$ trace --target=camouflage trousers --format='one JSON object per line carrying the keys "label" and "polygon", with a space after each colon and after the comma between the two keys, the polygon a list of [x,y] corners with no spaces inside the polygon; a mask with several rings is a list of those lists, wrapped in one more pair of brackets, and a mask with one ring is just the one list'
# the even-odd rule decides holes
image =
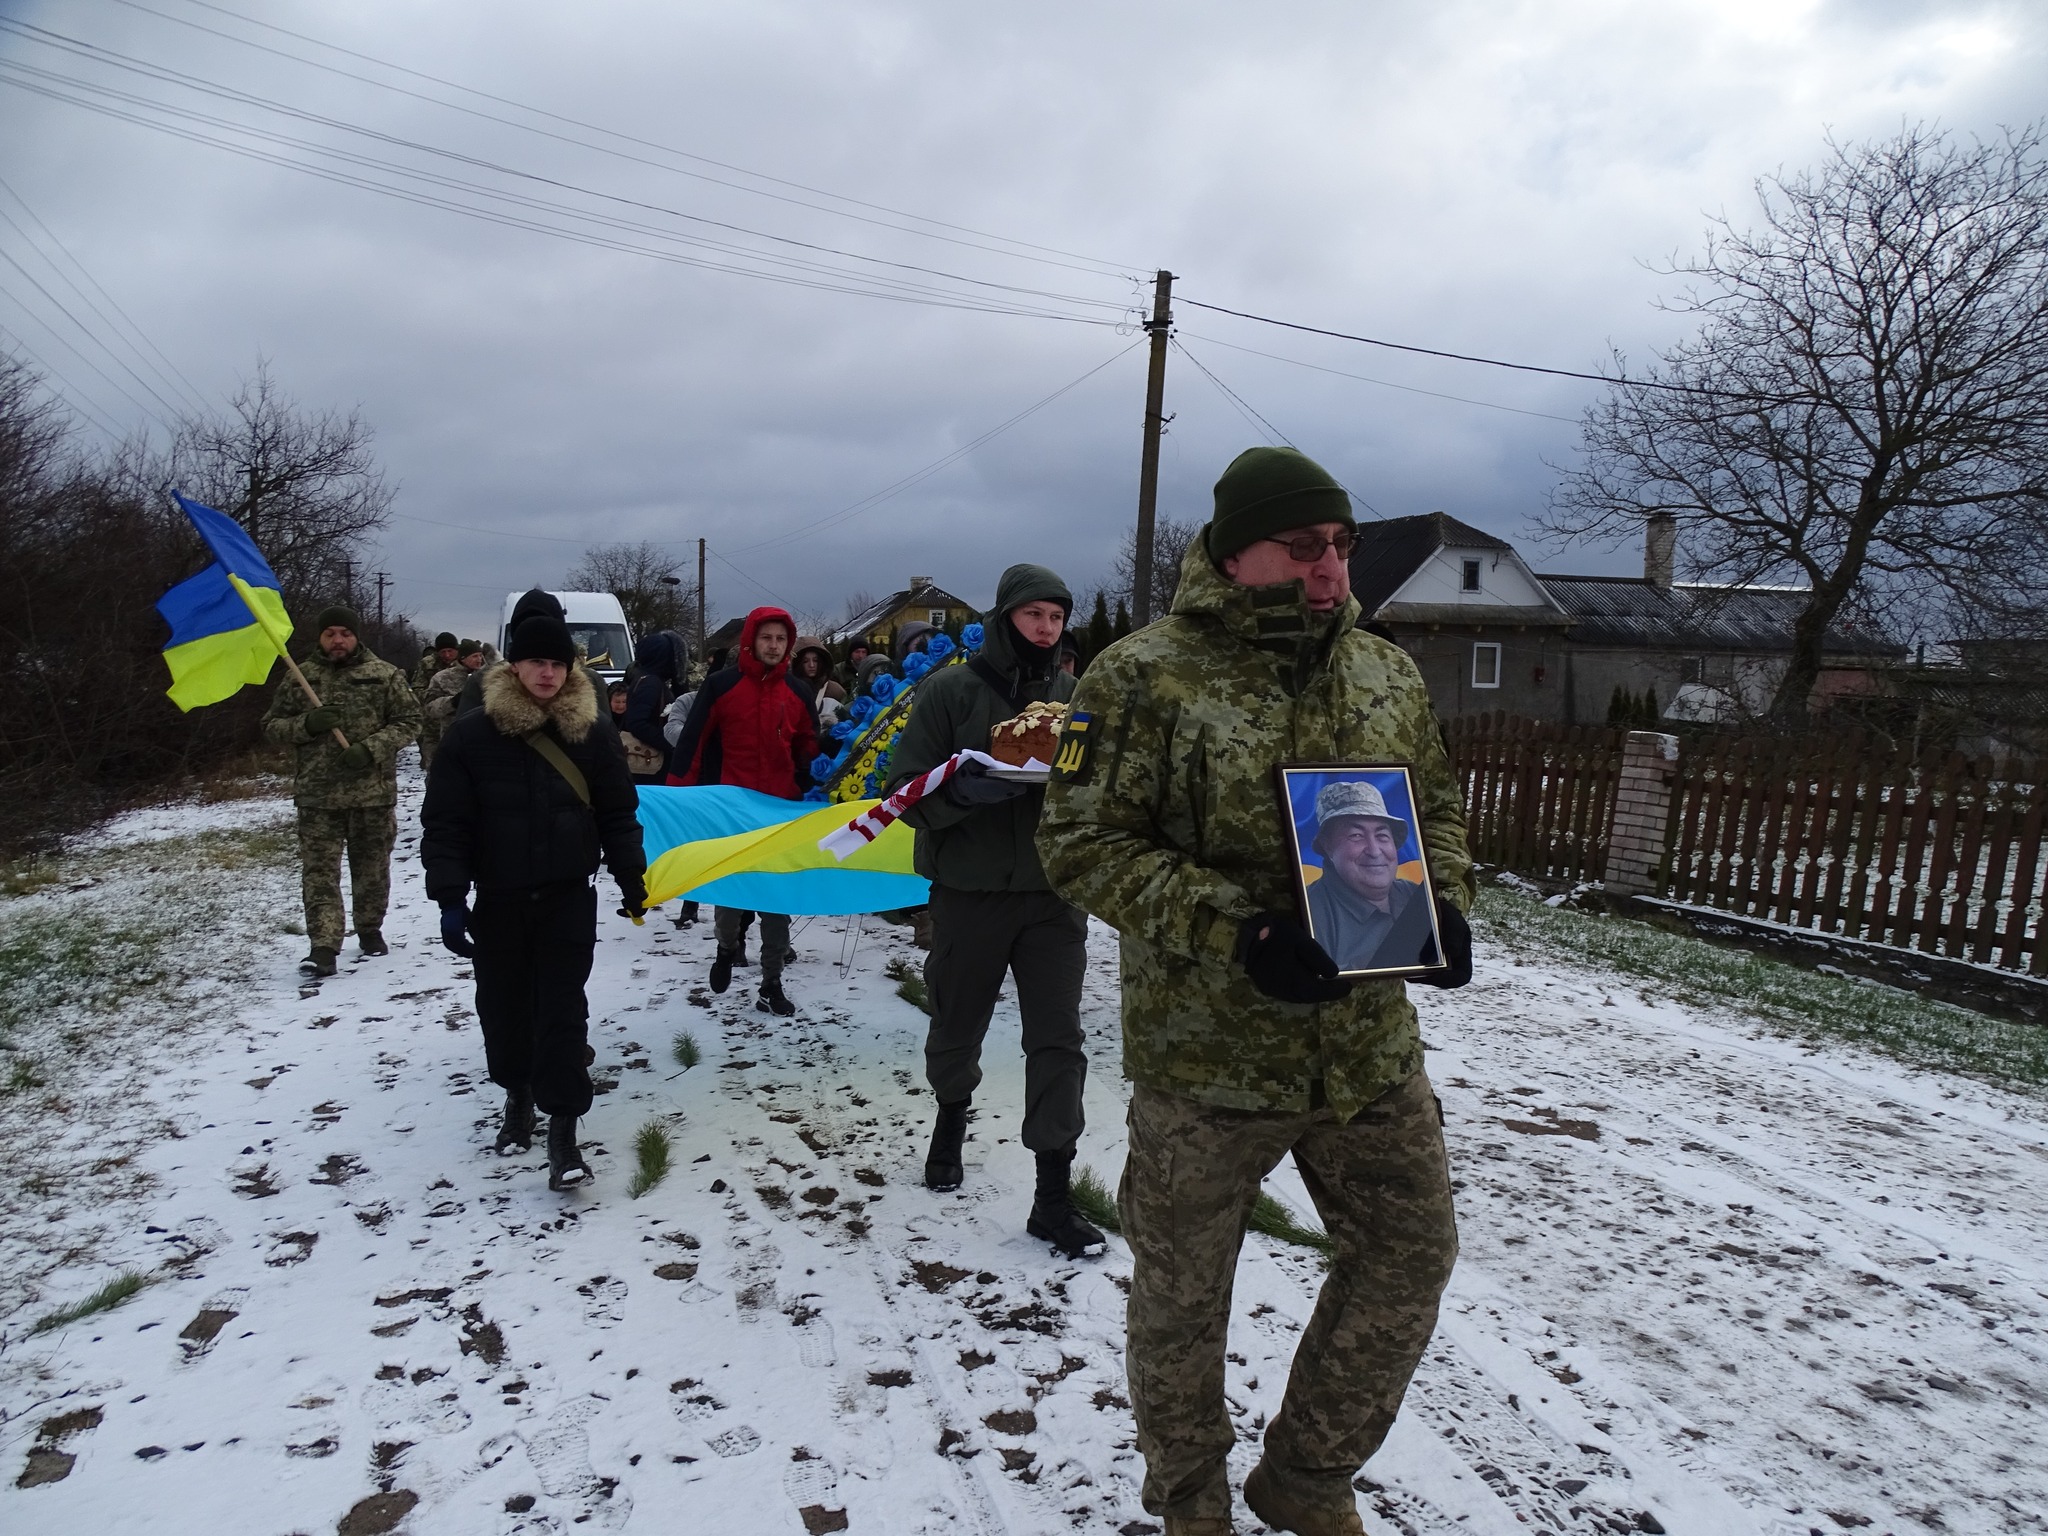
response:
{"label": "camouflage trousers", "polygon": [[391,857],[397,833],[395,805],[339,809],[298,808],[297,820],[306,926],[310,946],[339,950],[346,932],[340,878],[344,850],[349,863],[355,931],[380,931],[389,902]]}
{"label": "camouflage trousers", "polygon": [[1299,1113],[1246,1111],[1208,1105],[1139,1084],[1130,1105],[1128,1154],[1117,1203],[1135,1263],[1128,1305],[1128,1380],[1146,1472],[1141,1497],[1150,1514],[1227,1518],[1232,1504],[1225,1463],[1236,1436],[1225,1402],[1225,1357],[1234,1274],[1249,1215],[1263,1178],[1290,1152],[1335,1249],[1313,1314],[1298,1343],[1282,1407],[1264,1433],[1264,1457],[1289,1493],[1311,1506],[1353,1508],[1351,1479],[1385,1439],[1433,1328],[1458,1247],[1438,1106],[1425,1074],[1418,1072],[1341,1124],[1327,1107]]}
{"label": "camouflage trousers", "polygon": [[419,750],[421,767],[423,772],[429,769],[443,731],[443,723],[430,714],[423,714],[422,724],[416,738]]}

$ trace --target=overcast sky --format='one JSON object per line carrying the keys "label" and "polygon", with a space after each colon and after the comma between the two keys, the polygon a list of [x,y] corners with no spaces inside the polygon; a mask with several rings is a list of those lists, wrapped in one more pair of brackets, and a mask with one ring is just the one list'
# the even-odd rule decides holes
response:
{"label": "overcast sky", "polygon": [[[1749,220],[1756,176],[1817,162],[1828,133],[1853,140],[1922,120],[1986,135],[2048,113],[2048,6],[1807,0],[1533,0],[1529,3],[1028,5],[722,3],[450,4],[0,0],[0,58],[0,175],[202,398],[217,405],[265,357],[282,387],[309,407],[361,407],[399,497],[377,554],[399,605],[428,627],[492,633],[504,591],[558,580],[589,542],[709,540],[713,618],[772,599],[836,618],[853,592],[884,593],[920,573],[979,603],[1007,562],[1042,560],[1083,593],[1104,578],[1135,510],[1151,271],[1170,267],[1184,297],[1322,327],[1570,369],[1600,369],[1611,345],[1638,359],[1679,332],[1654,263],[1698,248],[1709,212]],[[1160,511],[1198,520],[1229,457],[1267,437],[1192,361],[1386,517],[1439,509],[1520,542],[1541,569],[1636,569],[1636,550],[1544,552],[1527,539],[1597,386],[1395,354],[1177,306]],[[57,250],[0,192],[0,330],[116,430],[171,413],[53,306],[55,299],[102,341],[113,334],[42,262]],[[406,202],[31,93],[28,84],[239,145],[638,248],[613,250]],[[1106,363],[1045,408],[905,491],[840,516]],[[773,282],[660,257],[798,275],[861,293]],[[193,88],[195,81],[347,124],[316,124]],[[996,313],[871,296],[889,284],[911,296],[1041,313]],[[120,354],[176,405],[182,391]],[[310,145],[384,162],[347,165]],[[492,192],[556,204],[513,209]]]}

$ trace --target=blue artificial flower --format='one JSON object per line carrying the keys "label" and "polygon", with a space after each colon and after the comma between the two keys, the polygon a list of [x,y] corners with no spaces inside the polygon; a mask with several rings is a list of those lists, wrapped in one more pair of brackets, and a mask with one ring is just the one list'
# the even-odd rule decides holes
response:
{"label": "blue artificial flower", "polygon": [[871,698],[885,703],[893,700],[898,684],[896,677],[890,673],[882,672],[877,675],[870,684],[868,692]]}
{"label": "blue artificial flower", "polygon": [[983,625],[978,622],[967,624],[963,629],[961,637],[962,645],[969,651],[979,651],[984,644],[985,634]]}
{"label": "blue artificial flower", "polygon": [[920,681],[931,669],[935,663],[933,656],[925,653],[914,653],[905,659],[903,666],[905,678],[912,683]]}
{"label": "blue artificial flower", "polygon": [[813,759],[810,765],[810,773],[815,781],[821,781],[828,776],[834,764],[834,760],[830,757],[820,754]]}
{"label": "blue artificial flower", "polygon": [[857,728],[863,725],[875,715],[879,707],[877,700],[869,696],[854,700],[849,710],[849,720]]}
{"label": "blue artificial flower", "polygon": [[928,643],[926,653],[930,659],[930,664],[934,665],[952,655],[958,647],[949,636],[940,633],[932,636]]}
{"label": "blue artificial flower", "polygon": [[[858,734],[859,726],[849,713],[849,717],[840,720],[831,727],[828,733],[832,739],[843,744],[849,744],[854,736]],[[840,754],[844,756],[844,746]]]}
{"label": "blue artificial flower", "polygon": [[813,787],[803,796],[804,802],[823,803],[827,801],[826,791],[821,787]]}
{"label": "blue artificial flower", "polygon": [[871,772],[863,778],[862,789],[864,798],[880,798],[882,793],[875,773]]}

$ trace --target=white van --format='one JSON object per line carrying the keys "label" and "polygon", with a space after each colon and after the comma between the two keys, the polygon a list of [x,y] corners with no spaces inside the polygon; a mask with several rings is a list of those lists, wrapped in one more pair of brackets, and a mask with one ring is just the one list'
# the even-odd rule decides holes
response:
{"label": "white van", "polygon": [[[550,592],[564,606],[566,627],[590,665],[609,683],[620,680],[633,659],[634,643],[620,601],[610,592]],[[500,655],[505,654],[509,640],[508,626],[514,608],[525,592],[509,592],[503,604],[497,645]]]}

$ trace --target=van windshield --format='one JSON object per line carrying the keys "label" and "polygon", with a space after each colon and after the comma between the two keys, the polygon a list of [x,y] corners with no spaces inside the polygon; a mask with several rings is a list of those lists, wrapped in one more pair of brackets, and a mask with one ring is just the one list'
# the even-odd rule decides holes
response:
{"label": "van windshield", "polygon": [[590,666],[603,671],[622,671],[632,662],[632,648],[625,627],[615,624],[572,623],[567,624],[570,635]]}

